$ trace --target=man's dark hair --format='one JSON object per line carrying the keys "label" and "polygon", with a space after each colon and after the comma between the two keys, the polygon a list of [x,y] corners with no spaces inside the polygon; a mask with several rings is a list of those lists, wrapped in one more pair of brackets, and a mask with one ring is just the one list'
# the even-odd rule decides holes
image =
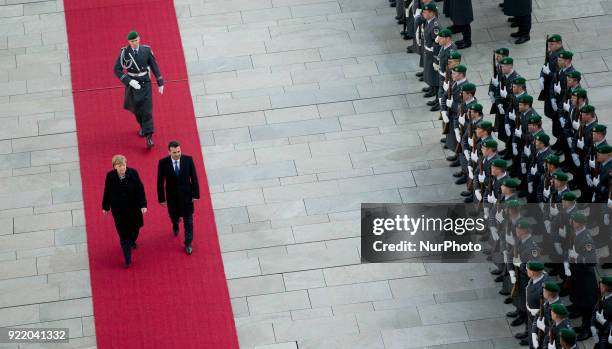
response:
{"label": "man's dark hair", "polygon": [[181,144],[177,141],[173,140],[174,141],[170,141],[168,145],[168,149],[173,148],[179,147],[180,145]]}

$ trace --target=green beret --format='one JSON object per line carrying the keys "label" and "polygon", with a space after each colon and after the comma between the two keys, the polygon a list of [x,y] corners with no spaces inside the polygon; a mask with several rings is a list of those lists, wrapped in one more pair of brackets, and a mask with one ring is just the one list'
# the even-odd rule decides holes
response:
{"label": "green beret", "polygon": [[556,154],[551,154],[545,158],[545,161],[549,163],[554,165],[559,166],[561,162],[559,156],[555,155]]}
{"label": "green beret", "polygon": [[507,48],[501,47],[503,48],[497,48],[499,49],[495,50],[495,53],[499,54],[503,56],[508,56],[509,54],[509,49]]}
{"label": "green beret", "polygon": [[476,85],[472,83],[468,82],[462,86],[462,91],[469,92],[475,92],[476,90]]}
{"label": "green beret", "polygon": [[462,59],[460,58],[462,57],[460,52],[455,50],[452,50],[449,55],[449,59],[458,60]]}
{"label": "green beret", "polygon": [[577,80],[581,80],[581,73],[579,71],[575,70],[568,73],[567,73],[566,77],[568,78],[572,78]]}
{"label": "green beret", "polygon": [[477,128],[484,129],[490,131],[492,130],[493,126],[491,122],[483,120],[484,121],[480,121],[477,125]]}
{"label": "green beret", "polygon": [[527,94],[523,94],[523,95],[517,98],[518,103],[529,104],[530,106],[533,102],[533,97]]}
{"label": "green beret", "polygon": [[491,165],[495,167],[506,169],[507,168],[507,164],[506,160],[500,159],[496,159],[492,161]]}
{"label": "green beret", "polygon": [[543,285],[543,288],[551,292],[559,293],[560,292],[560,288],[558,284],[555,282],[548,282]]}
{"label": "green beret", "polygon": [[530,261],[527,263],[527,267],[529,270],[536,271],[541,271],[544,269],[544,265],[542,262],[536,261]]}
{"label": "green beret", "polygon": [[473,110],[482,113],[483,109],[483,106],[479,103],[474,103],[469,106],[470,111],[471,110]]}
{"label": "green beret", "polygon": [[522,218],[518,220],[517,223],[516,222],[518,228],[524,229],[528,229],[530,226],[530,224],[528,220],[524,218]]}
{"label": "green beret", "polygon": [[582,107],[581,106],[580,112],[585,113],[594,113],[595,111],[595,107],[591,105],[587,104]]}
{"label": "green beret", "polygon": [[570,191],[568,192],[563,193],[562,198],[562,200],[567,201],[575,201],[577,197],[578,196],[574,193]]}
{"label": "green beret", "polygon": [[600,282],[603,284],[607,286],[612,286],[612,276],[602,276]]}
{"label": "green beret", "polygon": [[578,212],[576,212],[571,215],[571,219],[576,222],[581,224],[585,224],[587,222],[587,218],[585,214]]}
{"label": "green beret", "polygon": [[555,171],[552,175],[553,178],[562,181],[568,181],[569,177],[567,174],[560,170],[559,171]]}
{"label": "green beret", "polygon": [[508,208],[518,207],[522,204],[521,203],[518,199],[512,199],[510,200],[505,202],[505,203]]}
{"label": "green beret", "polygon": [[558,303],[556,303],[551,305],[551,310],[555,313],[559,315],[564,316],[568,315],[568,311],[564,304]]}
{"label": "green beret", "polygon": [[581,88],[574,88],[576,89],[572,90],[572,95],[577,97],[586,98],[587,96],[587,91]]}
{"label": "green beret", "polygon": [[524,77],[518,76],[520,77],[516,77],[512,82],[513,85],[523,85],[523,87],[526,83],[526,79]]}
{"label": "green beret", "polygon": [[607,127],[605,125],[601,124],[597,124],[593,127],[592,132],[605,133],[606,133]]}
{"label": "green beret", "polygon": [[136,31],[133,31],[129,32],[127,36],[127,40],[133,40],[139,37],[139,35]]}
{"label": "green beret", "polygon": [[466,66],[460,64],[452,68],[452,71],[462,73],[466,73],[467,69]]}
{"label": "green beret", "polygon": [[541,134],[536,135],[535,139],[538,141],[542,142],[545,146],[548,146],[550,143],[550,138],[547,134],[543,133],[539,133]]}
{"label": "green beret", "polygon": [[538,124],[542,122],[542,119],[540,115],[534,114],[535,115],[531,115],[528,119],[528,124]]}
{"label": "green beret", "polygon": [[437,36],[442,37],[451,37],[452,35],[452,31],[447,28],[443,28],[438,32]]}
{"label": "green beret", "polygon": [[507,65],[513,65],[513,58],[511,57],[504,57],[500,62],[500,64]]}
{"label": "green beret", "polygon": [[502,183],[502,185],[507,187],[517,189],[520,184],[518,180],[511,178],[507,178],[509,179],[505,179]]}
{"label": "green beret", "polygon": [[490,149],[497,149],[498,147],[498,142],[493,139],[489,139],[483,142],[483,146]]}
{"label": "green beret", "polygon": [[560,337],[564,340],[572,343],[573,344],[575,343],[576,339],[576,334],[573,329],[567,328],[562,328],[560,331]]}
{"label": "green beret", "polygon": [[597,147],[597,151],[598,153],[607,154],[612,153],[612,146],[608,144],[602,144]]}
{"label": "green beret", "polygon": [[561,35],[557,34],[554,34],[550,36],[549,35],[548,42],[562,42],[562,38]]}
{"label": "green beret", "polygon": [[423,11],[427,10],[436,12],[438,11],[437,7],[434,2],[432,2],[423,6]]}
{"label": "green beret", "polygon": [[559,58],[571,60],[573,57],[573,53],[570,51],[563,51],[559,53]]}

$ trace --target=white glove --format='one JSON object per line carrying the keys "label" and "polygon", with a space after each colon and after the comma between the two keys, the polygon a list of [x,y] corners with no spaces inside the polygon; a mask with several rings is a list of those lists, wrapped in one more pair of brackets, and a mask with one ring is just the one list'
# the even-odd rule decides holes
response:
{"label": "white glove", "polygon": [[516,279],[515,271],[514,270],[510,270],[509,273],[512,285],[513,284],[515,284],[517,280]]}
{"label": "white glove", "polygon": [[605,225],[609,225],[610,221],[609,218],[609,214],[605,213],[607,214],[604,214],[604,223]]}
{"label": "white glove", "polygon": [[603,314],[603,310],[601,310],[596,312],[595,311],[595,316],[597,321],[602,325],[606,322],[606,320]]}
{"label": "white glove", "polygon": [[510,111],[509,114],[509,119],[513,121],[517,120],[516,119],[516,113],[514,111]]}
{"label": "white glove", "polygon": [[612,344],[612,333],[610,333],[608,337],[608,343],[611,344]]}
{"label": "white glove", "polygon": [[460,115],[458,119],[458,120],[460,124],[460,125],[464,126],[465,124],[465,119],[464,115]]}
{"label": "white glove", "polygon": [[514,132],[515,137],[521,138],[522,136],[522,131],[521,127],[517,127],[515,130],[515,134]]}
{"label": "white glove", "polygon": [[475,151],[471,153],[471,159],[473,162],[477,162],[478,161],[478,157],[477,152],[475,152]]}
{"label": "white glove", "polygon": [[610,199],[609,198],[607,204],[608,208],[612,209],[612,200]]}
{"label": "white glove", "polygon": [[575,165],[578,167],[580,164],[579,156],[577,154],[573,153],[572,155],[572,159]]}
{"label": "white glove", "polygon": [[512,143],[512,151],[514,156],[517,156],[518,154],[517,144],[516,143]]}
{"label": "white glove", "polygon": [[561,238],[565,239],[567,235],[567,232],[565,226],[561,226],[563,227],[560,227],[558,233]]}
{"label": "white glove", "polygon": [[520,267],[521,263],[521,261],[519,257],[513,257],[513,258],[512,262],[514,266],[519,267]]}
{"label": "white glove", "polygon": [[528,158],[531,154],[531,150],[529,146],[525,145],[523,151],[524,153]]}
{"label": "white glove", "polygon": [[545,75],[549,75],[551,72],[550,68],[549,67],[549,63],[546,63],[544,66],[543,64],[542,71]]}
{"label": "white glove", "polygon": [[592,336],[595,338],[599,338],[598,337],[597,331],[595,326],[591,326],[590,328]]}
{"label": "white glove", "polygon": [[595,159],[593,158],[594,159],[589,159],[589,166],[590,168],[595,169],[596,165]]}
{"label": "white glove", "polygon": [[501,89],[500,87],[500,96],[503,98],[507,98],[508,93],[504,85]]}
{"label": "white glove", "polygon": [[508,264],[508,251],[504,250],[505,251],[502,251],[503,256],[504,264]]}
{"label": "white glove", "polygon": [[575,120],[573,121],[572,122],[572,126],[574,130],[578,131],[578,130],[580,126],[580,122],[576,120]]}
{"label": "white glove", "polygon": [[557,112],[558,108],[558,106],[555,98],[552,98],[551,101],[551,106],[553,110],[553,111]]}
{"label": "white glove", "polygon": [[505,131],[507,136],[510,137],[512,134],[510,126],[507,122],[505,125]]}
{"label": "white glove", "polygon": [[545,198],[549,198],[550,196],[550,187],[548,188],[544,188],[543,190],[543,194]]}
{"label": "white glove", "polygon": [[563,103],[563,110],[567,112],[571,111],[570,110],[570,103],[568,99],[567,101]]}
{"label": "white glove", "polygon": [[528,182],[528,193],[531,193],[529,194],[533,193],[533,182]]}
{"label": "white glove", "polygon": [[446,100],[446,104],[447,108],[451,108],[453,103],[453,99],[451,96],[451,98]]}
{"label": "white glove", "polygon": [[561,127],[564,128],[566,123],[566,119],[564,117],[560,117],[559,120]]}
{"label": "white glove", "polygon": [[433,63],[433,68],[435,71],[439,71],[439,64]]}
{"label": "white glove", "polygon": [[535,165],[531,167],[530,170],[531,175],[536,175],[537,171],[537,165]]}
{"label": "white glove", "polygon": [[455,128],[454,131],[457,142],[461,142],[461,138],[460,131],[458,128]]}
{"label": "white glove", "polygon": [[543,77],[542,76],[539,80],[539,84],[540,90],[544,90],[544,83],[545,81]]}
{"label": "white glove", "polygon": [[559,212],[558,208],[556,207],[551,207],[549,213],[553,216],[557,216]]}
{"label": "white glove", "polygon": [[560,82],[558,82],[554,84],[554,91],[556,94],[560,94],[561,92],[561,87]]}
{"label": "white glove", "polygon": [[480,190],[481,189],[476,189],[475,192],[475,196],[478,201],[482,201],[482,194]]}
{"label": "white glove", "polygon": [[506,234],[505,237],[506,242],[510,245],[514,246],[515,242],[515,240],[512,234]]}
{"label": "white glove", "polygon": [[526,165],[523,161],[521,164],[521,172],[522,174],[526,174],[527,173],[526,169]]}
{"label": "white glove", "polygon": [[593,178],[593,182],[594,186],[598,186],[600,182],[600,176],[595,176],[597,177]]}
{"label": "white glove", "polygon": [[503,107],[503,103],[502,105],[501,103],[497,105],[499,113],[501,114],[505,114],[505,111]]}
{"label": "white glove", "polygon": [[486,207],[483,207],[484,214],[483,215],[485,220],[488,220],[489,216],[489,208],[485,206]]}
{"label": "white glove", "polygon": [[158,88],[158,92],[163,95],[164,87],[165,86],[159,86]]}
{"label": "white glove", "polygon": [[475,146],[474,145],[473,138],[468,138],[468,145],[471,147]]}
{"label": "white glove", "polygon": [[594,184],[590,174],[589,173],[586,177],[586,181],[588,186],[593,187],[594,187]]}
{"label": "white glove", "polygon": [[546,349],[556,349],[556,345],[554,340],[551,344],[550,342],[547,346],[549,347]]}
{"label": "white glove", "polygon": [[422,12],[422,10],[420,9],[416,9],[414,16],[415,17],[420,17]]}
{"label": "white glove", "polygon": [[141,86],[137,80],[132,80],[134,79],[130,80],[129,85],[135,89],[138,90],[142,87]]}
{"label": "white glove", "polygon": [[564,272],[567,277],[570,277],[571,276],[570,265],[569,267],[569,262],[565,262],[563,263],[564,267]]}
{"label": "white glove", "polygon": [[538,314],[539,310],[540,309],[535,309],[528,307],[527,307],[532,316],[534,317]]}
{"label": "white glove", "polygon": [[499,240],[499,236],[498,231],[496,227],[492,226],[490,229],[491,235],[494,241],[498,241]]}
{"label": "white glove", "polygon": [[[536,324],[538,329],[544,331],[545,331],[545,326],[546,328],[545,321],[544,317],[538,317]],[[534,342],[536,342],[535,340]]]}
{"label": "white glove", "polygon": [[449,123],[450,119],[449,121],[448,113],[447,111],[443,111],[441,112],[444,123]]}
{"label": "white glove", "polygon": [[480,173],[479,173],[478,177],[478,181],[481,183],[483,183],[485,180],[486,176],[484,172]]}
{"label": "white glove", "polygon": [[491,103],[493,104],[495,101],[495,99],[494,92],[489,92],[488,94],[490,98]]}
{"label": "white glove", "polygon": [[499,85],[499,79],[494,76],[493,78],[492,76],[491,82],[494,87],[498,87]]}
{"label": "white glove", "polygon": [[549,220],[545,220],[544,223],[546,232],[549,234],[550,234],[551,230],[551,222]]}
{"label": "white glove", "polygon": [[488,195],[487,200],[488,203],[492,204],[496,203],[496,199],[494,195],[493,194],[489,194],[491,195]]}
{"label": "white glove", "polygon": [[568,257],[572,259],[577,259],[578,255],[575,249],[575,246],[571,246],[573,247],[568,251]]}
{"label": "white glove", "polygon": [[443,84],[443,89],[445,92],[448,91],[450,84],[450,83],[445,81]]}
{"label": "white glove", "polygon": [[463,152],[463,154],[466,160],[469,160],[470,158],[469,151],[466,149],[464,149]]}
{"label": "white glove", "polygon": [[469,179],[473,180],[474,178],[473,172],[473,168],[470,166],[468,166],[468,175]]}
{"label": "white glove", "polygon": [[562,247],[560,242],[555,242],[554,245],[555,250],[558,255],[562,255],[563,253]]}
{"label": "white glove", "polygon": [[496,211],[495,218],[497,222],[501,224],[504,220],[503,212],[501,209],[500,211]]}

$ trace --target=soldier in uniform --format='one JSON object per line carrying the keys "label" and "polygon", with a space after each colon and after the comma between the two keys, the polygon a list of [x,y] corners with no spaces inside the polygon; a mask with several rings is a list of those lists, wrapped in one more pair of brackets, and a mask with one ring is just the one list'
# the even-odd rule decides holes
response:
{"label": "soldier in uniform", "polygon": [[563,138],[561,142],[556,143],[560,145],[555,149],[565,151],[567,159],[571,159],[570,146],[566,146],[569,144],[574,144],[572,139],[576,137],[576,132],[579,128],[580,114],[581,107],[587,104],[587,91],[583,89],[576,83],[576,79],[572,78],[576,76],[577,71],[572,71],[567,74],[566,80],[568,85],[565,91],[565,100],[562,104],[562,109],[558,111],[558,116],[559,124]]}
{"label": "soldier in uniform", "polygon": [[[542,91],[541,96],[544,100],[544,115],[553,121],[556,116],[556,112],[551,105],[551,97],[549,94],[552,87],[552,78],[557,74],[558,68],[557,59],[560,52],[564,51],[562,39],[559,34],[553,34],[548,37],[547,45],[548,51],[548,61],[543,66],[540,73],[539,84]],[[555,151],[558,147],[554,147]]]}
{"label": "soldier in uniform", "polygon": [[546,339],[547,326],[550,326],[552,319],[552,306],[556,304],[562,305],[558,294],[560,290],[558,285],[554,282],[544,282],[542,288],[542,297],[540,300],[540,311],[531,326],[532,347],[537,349],[541,348],[548,349]]}
{"label": "soldier in uniform", "polygon": [[461,135],[459,121],[460,107],[463,103],[461,98],[462,94],[462,86],[468,82],[466,76],[467,68],[463,65],[460,64],[452,68],[452,78],[453,82],[448,87],[451,91],[451,98],[449,99],[447,93],[443,97],[443,102],[446,107],[446,112],[450,122],[450,131],[446,143],[447,148],[456,152],[446,159],[451,162],[450,167],[457,167],[461,165],[458,156],[461,152],[458,146],[461,139]]}
{"label": "soldier in uniform", "polygon": [[[505,205],[504,210],[497,210],[493,212],[494,216],[494,222],[500,230],[500,244],[503,260],[503,273],[495,278],[494,282],[502,282],[502,288],[498,293],[505,296],[510,296],[513,289],[512,279],[509,272],[514,270],[514,266],[512,262],[514,247],[516,245],[515,232],[518,221],[522,218],[521,214],[521,203],[514,192],[518,185],[518,181],[507,177],[504,181],[504,185],[502,186],[503,198]],[[505,305],[514,303],[514,297],[507,297],[504,301]],[[507,316],[516,316],[517,312],[510,312]]]}
{"label": "soldier in uniform", "polygon": [[154,131],[153,120],[153,114],[150,72],[151,70],[156,76],[158,87],[158,92],[163,95],[164,82],[160,71],[150,46],[140,44],[140,38],[137,32],[133,31],[127,35],[129,45],[122,48],[114,66],[114,72],[117,77],[125,86],[124,107],[135,115],[136,119],[140,126],[139,136],[146,137],[146,144],[149,148],[154,145],[152,137]]}
{"label": "soldier in uniform", "polygon": [[[453,95],[453,91],[451,87],[454,82],[452,75],[452,69],[461,63],[461,54],[457,51],[451,51],[449,54],[447,66],[448,75],[448,79],[446,79],[446,70],[445,73],[445,79],[440,83],[442,92],[439,96],[439,101],[442,119],[444,123],[449,123],[449,129],[452,131],[453,127],[453,123],[449,116],[449,111],[446,104],[449,94]],[[440,142],[444,144],[444,148],[453,150],[456,145],[456,140],[451,149],[448,145],[453,143],[455,137],[454,132],[447,132],[445,136],[441,138]]]}
{"label": "soldier in uniform", "polygon": [[512,91],[512,86],[513,82],[518,76],[513,67],[513,57],[505,57],[500,62],[501,70],[501,74],[499,88],[499,92],[496,96],[495,104],[499,113],[504,116],[504,122],[503,129],[498,128],[498,132],[505,132],[506,136],[506,152],[504,155],[504,159],[509,160],[512,156],[512,146],[511,142],[512,138],[512,131],[510,123],[507,122],[508,120],[506,113],[511,107],[509,103],[508,96]]}
{"label": "soldier in uniform", "polygon": [[477,183],[476,175],[473,170],[478,167],[479,159],[482,155],[482,151],[481,147],[483,139],[481,137],[484,133],[478,131],[478,126],[483,120],[482,114],[483,106],[480,104],[475,102],[473,103],[468,103],[468,113],[469,119],[467,122],[467,131],[463,133],[462,146],[465,149],[469,149],[468,153],[469,157],[467,163],[467,167],[468,177],[471,184],[467,189],[461,193],[461,196],[465,197],[464,203],[471,203],[474,201],[473,192],[476,187],[475,182]]}
{"label": "soldier in uniform", "polygon": [[440,110],[442,97],[445,92],[443,87],[445,82],[451,79],[449,75],[447,78],[447,72],[450,75],[449,66],[449,57],[456,48],[455,44],[453,43],[451,31],[445,28],[439,31],[437,39],[436,39],[440,47],[434,66],[434,70],[438,72],[438,86],[437,95],[438,99],[427,102],[427,106],[431,106],[431,112]]}
{"label": "soldier in uniform", "polygon": [[469,114],[470,106],[478,102],[475,97],[476,91],[476,85],[468,82],[462,85],[461,92],[461,104],[459,108],[458,119],[460,134],[460,139],[462,152],[458,155],[460,160],[462,176],[458,178],[455,182],[456,185],[466,184],[468,180],[468,166],[471,161],[471,158],[477,156],[471,156],[470,148],[468,139],[473,135],[469,134],[470,129],[470,125],[467,121],[465,116]]}
{"label": "soldier in uniform", "polygon": [[535,330],[532,327],[537,318],[540,308],[540,303],[543,293],[543,285],[551,279],[544,271],[544,264],[539,261],[530,261],[526,264],[527,270],[527,274],[529,278],[525,291],[526,295],[527,321],[525,325],[526,329],[525,336],[521,335],[520,345],[530,345],[532,348],[537,341],[533,341],[533,336],[529,335]]}
{"label": "soldier in uniform", "polygon": [[[520,104],[519,99],[525,96],[528,96],[526,92],[526,79],[519,76],[512,81],[512,92],[507,96],[508,106],[506,113],[505,122],[509,125],[511,132],[512,153],[513,163],[513,168],[512,172],[517,176],[522,175],[523,183],[526,183],[525,178],[526,171],[521,171],[521,166],[523,154],[523,148],[525,143],[524,139],[527,134],[527,119],[522,117],[522,113],[520,110]],[[526,99],[523,101],[527,101],[530,99]]]}
{"label": "soldier in uniform", "polygon": [[422,15],[426,22],[424,32],[424,42],[423,75],[424,81],[428,86],[428,88],[424,89],[425,94],[424,97],[429,98],[437,96],[437,93],[439,85],[439,74],[434,68],[435,59],[439,52],[441,46],[436,43],[436,39],[441,28],[440,24],[437,17],[437,6],[433,3],[429,3],[423,7],[423,13]]}
{"label": "soldier in uniform", "polygon": [[471,0],[455,0],[451,2],[449,0],[449,6],[447,14],[454,24],[449,29],[454,33],[461,33],[463,38],[457,42],[457,48],[460,49],[471,47],[472,43],[471,38],[471,23],[474,19],[473,14],[472,4]]}
{"label": "soldier in uniform", "polygon": [[577,341],[576,333],[571,329],[561,329],[559,332],[561,348],[564,349],[577,349],[577,345],[576,339]]}
{"label": "soldier in uniform", "polygon": [[[602,217],[603,225],[599,228],[607,231],[603,235],[600,230],[600,234],[603,238],[606,234],[610,234],[610,213],[612,205],[610,190],[612,175],[612,146],[606,143],[600,145],[597,149],[597,161],[599,169],[598,175],[592,179],[594,187],[593,202],[598,203],[599,211],[597,214]],[[602,269],[609,269],[612,265],[611,263],[602,263]],[[608,239],[607,243],[603,241],[611,251],[611,243]]]}
{"label": "soldier in uniform", "polygon": [[[549,92],[551,107],[555,114],[552,120],[553,122],[553,134],[557,139],[561,139],[564,136],[561,124],[559,118],[559,111],[563,112],[562,104],[566,95],[567,84],[566,79],[568,73],[574,70],[572,64],[573,54],[569,51],[563,51],[558,54],[557,61],[558,71],[553,75]],[[567,143],[565,146],[568,147]]]}
{"label": "soldier in uniform", "polygon": [[[545,226],[547,234],[550,230],[550,236],[547,235],[545,240],[552,248],[549,253],[551,261],[564,261],[567,251],[571,248],[570,244],[571,242],[569,238],[571,234],[572,228],[570,218],[578,209],[576,202],[577,196],[575,192],[567,191],[560,195],[560,209],[558,214],[550,219],[550,224]],[[572,274],[569,270],[569,264],[554,263],[550,275],[559,275],[564,282],[561,285],[565,284],[565,280]],[[567,290],[564,289],[563,296],[567,295]]]}
{"label": "soldier in uniform", "polygon": [[575,184],[589,200],[592,196],[592,183],[587,183],[587,177],[590,173],[589,161],[590,155],[588,151],[593,142],[592,137],[592,129],[597,123],[595,115],[595,107],[591,105],[585,105],[580,110],[581,120],[579,124],[574,143],[573,143],[571,148],[572,152],[572,158],[578,157],[578,164],[575,168],[575,173],[578,179],[578,180]]}
{"label": "soldier in uniform", "polygon": [[[563,331],[573,331],[568,315],[569,312],[565,306],[559,302],[559,303],[551,305],[551,321],[547,324],[542,349],[553,349],[562,348],[562,343],[561,338]],[[551,338],[551,333],[555,337]]]}
{"label": "soldier in uniform", "polygon": [[545,172],[544,163],[545,159],[550,155],[552,155],[549,145],[550,141],[550,137],[542,131],[534,137],[535,141],[535,152],[532,153],[527,164],[528,172],[527,177],[529,198],[528,202],[534,203],[537,202],[537,194],[534,188],[538,188],[541,186],[539,174]]}
{"label": "soldier in uniform", "polygon": [[513,33],[509,36],[516,38],[515,44],[521,44],[530,40],[531,20],[532,4],[532,0],[504,0],[503,10],[504,14],[515,18],[518,25],[518,32]]}
{"label": "soldier in uniform", "polygon": [[[496,115],[495,116],[494,130],[498,132],[498,138],[506,144],[508,136],[503,132],[499,131],[503,129],[505,121],[505,115],[500,113],[495,102],[500,99],[499,93],[499,89],[501,74],[501,67],[500,63],[502,59],[509,56],[509,49],[505,48],[498,48],[494,53],[494,68],[493,75],[490,81],[488,93],[491,101],[491,107],[490,114]],[[504,156],[505,150],[499,153]]]}
{"label": "soldier in uniform", "polygon": [[611,330],[612,322],[612,277],[608,276],[605,276],[600,279],[599,286],[599,291],[598,302],[593,312],[591,320],[591,329],[593,337],[597,339],[596,349],[607,349],[612,347],[608,341],[608,338]]}
{"label": "soldier in uniform", "polygon": [[597,163],[597,149],[602,145],[607,144],[606,138],[607,128],[604,124],[597,124],[593,126],[591,136],[592,141],[590,145],[586,147],[585,152],[586,159],[584,164],[586,181],[589,187],[586,191],[588,197],[584,198],[583,202],[594,202],[594,192],[595,186],[593,182],[593,178],[598,177],[600,168]]}

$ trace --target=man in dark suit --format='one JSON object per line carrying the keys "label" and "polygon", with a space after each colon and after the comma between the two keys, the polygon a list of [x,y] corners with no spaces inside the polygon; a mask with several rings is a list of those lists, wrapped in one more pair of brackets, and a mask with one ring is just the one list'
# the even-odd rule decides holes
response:
{"label": "man in dark suit", "polygon": [[169,152],[169,156],[161,159],[158,165],[158,175],[157,184],[158,202],[163,206],[167,206],[168,211],[172,224],[173,235],[178,236],[180,219],[184,218],[185,240],[185,250],[188,255],[192,254],[193,227],[193,220],[194,202],[200,198],[199,186],[195,166],[192,158],[186,155],[182,155],[180,145],[177,141],[171,141],[168,146]]}

